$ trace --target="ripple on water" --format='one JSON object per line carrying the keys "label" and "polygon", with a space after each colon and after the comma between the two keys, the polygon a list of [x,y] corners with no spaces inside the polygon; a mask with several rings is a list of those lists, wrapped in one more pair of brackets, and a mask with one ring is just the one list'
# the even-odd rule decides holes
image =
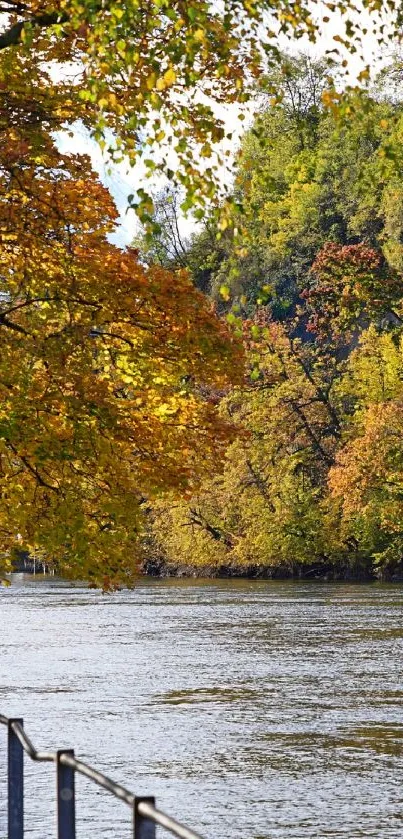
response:
{"label": "ripple on water", "polygon": [[[403,758],[402,698],[403,586],[247,581],[145,580],[133,591],[107,595],[58,581],[21,579],[1,596],[2,631],[0,637],[0,713],[24,717],[27,730],[38,748],[75,746],[77,753],[140,794],[156,794],[160,806],[213,839],[298,839],[326,837],[397,839],[402,835],[403,809],[401,797]],[[78,836],[82,839],[130,837],[130,814],[127,807],[78,778]],[[51,766],[27,764],[27,838],[48,839],[54,835],[54,780]],[[4,801],[4,732],[0,731],[0,801]],[[5,835],[4,813],[0,806],[0,837]]]}

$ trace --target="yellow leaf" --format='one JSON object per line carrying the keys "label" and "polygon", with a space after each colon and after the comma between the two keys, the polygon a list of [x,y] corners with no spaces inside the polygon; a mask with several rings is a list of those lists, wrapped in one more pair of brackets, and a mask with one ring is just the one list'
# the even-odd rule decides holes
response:
{"label": "yellow leaf", "polygon": [[176,74],[173,68],[169,68],[165,73],[163,79],[164,77],[165,85],[166,87],[170,86],[174,84],[176,80]]}

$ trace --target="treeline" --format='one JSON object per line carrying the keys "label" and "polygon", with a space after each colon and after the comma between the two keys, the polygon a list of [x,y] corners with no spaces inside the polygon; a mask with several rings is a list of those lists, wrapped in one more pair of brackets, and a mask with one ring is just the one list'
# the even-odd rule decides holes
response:
{"label": "treeline", "polygon": [[[196,285],[211,297],[244,340],[248,371],[244,384],[223,393],[208,393],[223,417],[235,423],[240,431],[227,450],[223,471],[196,488],[193,495],[179,502],[168,497],[147,509],[149,524],[145,566],[152,570],[224,574],[299,575],[395,579],[403,577],[403,107],[396,93],[403,71],[398,61],[381,78],[371,93],[352,93],[333,114],[326,68],[304,57],[288,60],[287,74],[267,81],[268,92],[254,125],[244,136],[239,155],[229,225],[211,215],[199,233],[184,243],[179,234],[176,197],[167,193],[156,198],[156,218],[161,230],[150,245],[138,240],[144,258],[173,268],[187,266]],[[277,100],[269,99],[274,86]]]}

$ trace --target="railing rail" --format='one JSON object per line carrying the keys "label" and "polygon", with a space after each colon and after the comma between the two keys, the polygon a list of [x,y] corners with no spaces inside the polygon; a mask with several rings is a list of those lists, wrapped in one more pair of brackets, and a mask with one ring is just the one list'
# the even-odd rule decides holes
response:
{"label": "railing rail", "polygon": [[24,831],[24,785],[23,762],[24,752],[35,762],[53,762],[56,766],[57,794],[57,839],[76,839],[75,816],[75,772],[83,775],[109,792],[129,806],[132,812],[133,839],[156,839],[156,826],[159,825],[180,839],[202,839],[202,837],[155,807],[155,797],[139,797],[80,759],[76,758],[73,750],[67,749],[51,751],[38,751],[24,730],[23,720],[19,718],[8,718],[0,714],[0,723],[8,728],[8,839],[23,839]]}

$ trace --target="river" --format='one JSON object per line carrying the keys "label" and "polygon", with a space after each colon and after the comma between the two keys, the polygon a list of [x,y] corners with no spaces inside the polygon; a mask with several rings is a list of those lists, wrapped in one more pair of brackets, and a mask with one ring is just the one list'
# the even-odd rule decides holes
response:
{"label": "river", "polygon": [[[38,748],[75,747],[76,753],[137,793],[156,795],[157,805],[210,839],[298,839],[320,837],[399,839],[403,833],[403,726],[402,722],[403,616],[403,586],[224,580],[142,580],[134,591],[109,595],[56,580],[16,577],[12,587],[0,591],[0,714],[24,717],[26,728]],[[78,839],[130,839],[130,809],[81,778],[77,779]],[[53,765],[26,762],[26,836],[35,839],[55,837]],[[4,790],[5,729],[0,728],[0,838],[5,837]]]}

